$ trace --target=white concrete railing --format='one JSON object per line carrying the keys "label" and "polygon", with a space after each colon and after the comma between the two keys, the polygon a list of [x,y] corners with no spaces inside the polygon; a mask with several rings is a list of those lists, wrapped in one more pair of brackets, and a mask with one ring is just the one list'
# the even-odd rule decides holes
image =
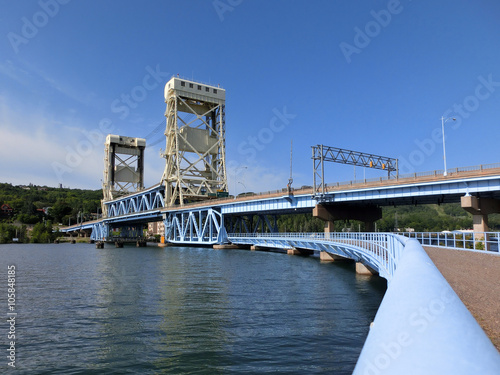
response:
{"label": "white concrete railing", "polygon": [[389,233],[296,233],[256,233],[254,234],[230,234],[229,238],[251,239],[256,240],[260,238],[268,245],[280,246],[293,244],[295,240],[303,247],[309,246],[314,250],[323,250],[319,245],[322,241],[364,249],[369,253],[394,262],[387,290],[379,308],[355,368],[353,375],[408,374],[440,375],[445,374],[500,374],[500,355],[474,318],[433,263],[417,240]]}
{"label": "white concrete railing", "polygon": [[397,265],[397,269],[382,301],[354,371],[353,375],[402,374],[468,374],[500,374],[500,355],[487,336],[416,240],[408,240]]}

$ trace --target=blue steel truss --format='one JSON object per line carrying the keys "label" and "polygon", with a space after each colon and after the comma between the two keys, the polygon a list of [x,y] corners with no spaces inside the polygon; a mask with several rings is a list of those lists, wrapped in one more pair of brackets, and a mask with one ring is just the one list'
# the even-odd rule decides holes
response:
{"label": "blue steel truss", "polygon": [[104,241],[108,240],[109,234],[109,226],[107,223],[103,222],[97,222],[92,225],[92,230],[90,238],[95,241]]}
{"label": "blue steel truss", "polygon": [[227,236],[231,243],[238,244],[253,245],[265,247],[288,249],[303,249],[319,251],[324,251],[336,255],[355,260],[368,266],[375,270],[383,277],[390,281],[395,272],[398,261],[405,244],[409,239],[403,236],[387,233],[270,233],[248,234],[238,234],[231,233]]}
{"label": "blue steel truss", "polygon": [[164,219],[165,231],[165,238],[169,243],[207,245],[219,244],[228,242],[222,214],[213,208],[209,207],[192,210],[172,211],[167,212]]}
{"label": "blue steel truss", "polygon": [[110,201],[104,203],[107,209],[107,217],[113,217],[132,214],[135,214],[152,210],[164,207],[164,186],[160,185],[156,185],[156,186],[140,192]]}
{"label": "blue steel truss", "polygon": [[232,215],[225,215],[225,224],[227,232],[236,233],[274,233],[278,232],[277,219],[277,215],[267,215],[263,214],[255,215],[248,214],[250,215],[240,215],[236,216]]}
{"label": "blue steel truss", "polygon": [[[192,206],[181,208],[174,212],[175,207],[164,208],[164,187],[160,184],[137,193],[104,203],[107,209],[107,216],[100,221],[109,225],[143,223],[164,219],[166,227],[165,237],[167,241],[183,243],[213,244],[215,236],[222,244],[226,239],[225,232],[240,233],[276,233],[277,229],[274,215],[310,212],[320,202],[309,193],[291,195],[269,194],[262,196],[257,195],[251,199],[214,201],[212,206]],[[458,201],[460,197],[469,194],[475,194],[500,199],[500,175],[493,176],[438,179],[434,181],[421,182],[404,179],[393,181],[391,185],[367,186],[329,186],[321,201],[332,203],[373,204],[380,205],[419,204]],[[61,229],[61,231],[67,232],[90,229],[90,224],[84,224]],[[93,238],[102,238],[102,231],[98,226],[93,229]],[[203,223],[208,219],[210,226],[200,225],[200,219]]]}

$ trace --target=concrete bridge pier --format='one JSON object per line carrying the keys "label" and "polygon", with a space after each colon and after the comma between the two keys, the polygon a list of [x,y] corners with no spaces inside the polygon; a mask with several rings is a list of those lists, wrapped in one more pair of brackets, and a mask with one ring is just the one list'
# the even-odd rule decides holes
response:
{"label": "concrete bridge pier", "polygon": [[364,264],[360,262],[356,262],[356,273],[362,275],[369,275],[367,276],[377,275],[378,273],[370,267],[369,267]]}
{"label": "concrete bridge pier", "polygon": [[[500,200],[488,198],[479,198],[475,196],[467,195],[461,197],[461,207],[473,215],[473,231],[477,233],[486,232],[488,231],[488,215],[494,213],[500,213]],[[476,238],[488,241],[488,239],[483,236],[477,237]],[[488,250],[488,244],[489,243],[485,242],[485,250]]]}
{"label": "concrete bridge pier", "polygon": [[321,251],[320,254],[320,261],[323,262],[327,262],[350,261],[352,260],[347,258],[325,251]]}
{"label": "concrete bridge pier", "polygon": [[[338,261],[347,262],[352,262],[352,260],[326,251],[320,251],[320,262],[340,262]],[[365,275],[369,275],[369,276],[378,274],[376,271],[360,262],[356,262],[355,269],[357,274]]]}
{"label": "concrete bridge pier", "polygon": [[374,232],[374,225],[376,221],[382,218],[382,211],[380,207],[373,205],[358,205],[342,203],[337,204],[319,204],[314,207],[313,212],[313,216],[325,221],[325,233],[330,233],[334,232],[334,221],[339,220],[358,220],[364,222],[365,226],[365,232]]}
{"label": "concrete bridge pier", "polygon": [[473,226],[474,232],[488,232],[488,215],[494,213],[500,213],[500,200],[488,198],[479,198],[475,196],[468,195],[461,197],[461,207],[473,215]]}
{"label": "concrete bridge pier", "polygon": [[308,256],[313,254],[314,252],[313,250],[305,249],[293,248],[289,248],[291,249],[287,249],[287,254],[290,255],[295,255]]}

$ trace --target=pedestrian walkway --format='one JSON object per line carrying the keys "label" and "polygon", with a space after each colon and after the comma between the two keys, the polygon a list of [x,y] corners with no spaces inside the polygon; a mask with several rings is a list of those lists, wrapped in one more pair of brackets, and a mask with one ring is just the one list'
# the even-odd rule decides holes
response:
{"label": "pedestrian walkway", "polygon": [[424,246],[427,253],[434,263],[489,337],[496,348],[500,351],[500,255],[488,254],[483,253]]}

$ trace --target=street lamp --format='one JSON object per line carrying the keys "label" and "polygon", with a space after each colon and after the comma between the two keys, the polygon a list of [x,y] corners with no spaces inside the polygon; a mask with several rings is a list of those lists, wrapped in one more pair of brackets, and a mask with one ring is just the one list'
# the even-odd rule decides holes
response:
{"label": "street lamp", "polygon": [[234,183],[233,181],[234,189],[234,194],[236,198],[236,189],[237,183],[242,183],[236,180],[236,179],[238,172],[239,169],[247,169],[247,166],[238,166],[234,171]]}
{"label": "street lamp", "polygon": [[444,167],[444,171],[443,176],[447,176],[446,153],[445,150],[445,141],[444,124],[449,120],[457,121],[456,120],[456,118],[450,117],[445,119],[442,115],[441,119],[442,121],[442,128],[443,146],[443,151]]}

